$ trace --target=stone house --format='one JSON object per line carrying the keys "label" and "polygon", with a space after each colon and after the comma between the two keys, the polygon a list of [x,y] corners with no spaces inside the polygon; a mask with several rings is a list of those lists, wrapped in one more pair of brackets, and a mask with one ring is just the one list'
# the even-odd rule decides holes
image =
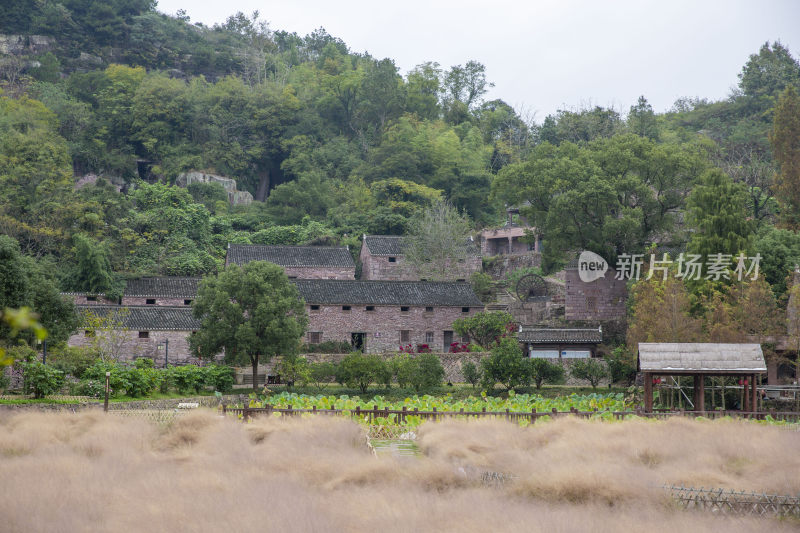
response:
{"label": "stone house", "polygon": [[88,347],[97,346],[125,362],[141,357],[152,358],[158,367],[163,367],[168,359],[169,365],[178,365],[200,362],[189,353],[188,336],[199,327],[200,321],[192,317],[192,309],[186,306],[147,305],[138,306],[78,305],[78,310],[83,317],[87,312],[109,319],[111,328],[103,330],[94,330],[86,320],[68,340],[68,346]]}
{"label": "stone house", "polygon": [[[507,221],[503,227],[492,229],[484,229],[480,235],[481,256],[514,255],[521,255],[541,251],[541,237],[534,227],[529,226],[524,218],[519,216],[519,210],[515,208],[508,208],[507,213]],[[528,233],[533,233],[536,237],[533,244],[522,241]]]}
{"label": "stone house", "polygon": [[196,296],[201,278],[193,277],[148,277],[128,280],[120,303],[125,306],[155,305],[160,306],[190,306]]}
{"label": "stone house", "polygon": [[322,279],[355,280],[355,264],[348,247],[317,246],[278,246],[229,244],[226,259],[226,266],[230,264],[243,265],[252,261],[268,261],[283,267],[289,279]]}
{"label": "stone house", "polygon": [[565,320],[601,322],[610,321],[624,321],[626,316],[627,286],[627,280],[621,279],[616,279],[617,272],[609,267],[603,277],[587,283],[580,279],[576,258],[568,264],[565,270]]}
{"label": "stone house", "polygon": [[[374,235],[363,235],[360,255],[362,280],[407,281],[416,281],[420,279],[419,274],[405,261],[404,242],[404,237],[400,236]],[[452,279],[462,281],[468,280],[473,273],[481,270],[481,259],[476,249],[474,253],[469,254],[466,260],[455,264],[451,272]]]}
{"label": "stone house", "polygon": [[483,305],[466,282],[383,281],[297,280],[296,285],[305,301],[309,320],[305,341],[311,345],[327,341],[348,342],[355,348],[369,353],[398,351],[400,346],[426,344],[434,351],[449,351],[450,344],[458,339],[452,328],[453,320],[471,316],[483,309]]}
{"label": "stone house", "polygon": [[105,295],[97,294],[93,294],[81,292],[61,292],[62,296],[70,298],[76,305],[118,305],[120,301],[109,299]]}
{"label": "stone house", "polygon": [[523,347],[524,353],[533,358],[564,359],[571,359],[597,357],[597,346],[603,342],[602,327],[592,328],[546,328],[527,326],[520,326],[518,334],[518,340]]}

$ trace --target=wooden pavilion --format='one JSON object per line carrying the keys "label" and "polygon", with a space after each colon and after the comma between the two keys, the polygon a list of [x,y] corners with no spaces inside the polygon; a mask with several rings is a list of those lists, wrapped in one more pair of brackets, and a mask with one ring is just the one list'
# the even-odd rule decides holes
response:
{"label": "wooden pavilion", "polygon": [[744,387],[744,399],[743,411],[756,412],[758,407],[757,398],[757,375],[766,373],[767,369],[760,344],[687,343],[640,343],[638,349],[638,370],[643,372],[645,412],[653,412],[653,381],[660,376],[692,376],[694,380],[694,409],[701,412],[705,411],[704,398],[704,377],[736,376],[740,378]]}

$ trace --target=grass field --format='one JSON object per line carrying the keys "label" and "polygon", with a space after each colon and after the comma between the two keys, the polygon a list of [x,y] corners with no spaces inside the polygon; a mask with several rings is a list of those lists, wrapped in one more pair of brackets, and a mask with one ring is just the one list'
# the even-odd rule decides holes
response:
{"label": "grass field", "polygon": [[[363,429],[346,419],[319,417],[308,420],[255,419],[249,425],[202,410],[184,415],[168,426],[93,413],[71,414],[26,413],[0,417],[0,515],[6,532],[141,531],[201,532],[210,531],[478,531],[653,531],[797,531],[798,523],[769,519],[729,518],[677,509],[660,487],[664,483],[796,494],[800,491],[800,432],[738,421],[700,421],[681,419],[665,421],[596,422],[567,418],[523,428],[500,421],[444,422],[420,426],[418,443],[422,457],[374,457],[364,444]],[[509,473],[515,481],[494,488],[481,485],[480,472]]]}

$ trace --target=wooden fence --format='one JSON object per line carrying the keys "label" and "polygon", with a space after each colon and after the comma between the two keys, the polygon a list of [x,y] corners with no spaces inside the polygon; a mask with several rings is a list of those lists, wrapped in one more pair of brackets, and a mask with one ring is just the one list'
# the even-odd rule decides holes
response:
{"label": "wooden fence", "polygon": [[728,490],[708,488],[692,488],[672,486],[665,486],[664,488],[680,506],[689,509],[705,510],[725,514],[733,514],[763,516],[793,517],[800,518],[800,496],[792,496]]}
{"label": "wooden fence", "polygon": [[646,414],[642,410],[628,411],[579,411],[573,407],[570,411],[558,411],[554,408],[550,411],[538,411],[533,408],[530,412],[510,411],[488,411],[484,408],[480,411],[438,411],[435,407],[430,411],[421,411],[417,408],[411,410],[404,407],[400,410],[381,409],[375,404],[372,409],[362,409],[358,407],[352,410],[340,409],[317,409],[316,405],[309,409],[297,409],[290,405],[284,408],[268,405],[260,408],[248,407],[234,408],[223,405],[223,412],[242,416],[244,420],[263,414],[269,415],[275,413],[291,416],[297,416],[305,414],[324,415],[341,415],[367,419],[371,425],[378,419],[393,416],[396,424],[405,424],[409,416],[419,417],[419,419],[436,421],[454,417],[465,418],[479,418],[483,417],[500,418],[517,422],[526,420],[534,424],[539,418],[548,417],[575,416],[581,418],[590,418],[597,415],[609,414],[618,421],[632,416],[663,419],[676,416],[718,418],[727,416],[759,420],[764,420],[768,414],[774,419],[797,423],[800,422],[800,412],[775,412],[707,411],[703,412],[691,411],[658,411]]}

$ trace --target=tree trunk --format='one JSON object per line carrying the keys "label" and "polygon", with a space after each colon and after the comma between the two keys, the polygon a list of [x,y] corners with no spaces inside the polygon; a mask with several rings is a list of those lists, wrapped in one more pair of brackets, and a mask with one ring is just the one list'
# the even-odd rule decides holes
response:
{"label": "tree trunk", "polygon": [[267,196],[267,192],[269,188],[270,180],[270,171],[267,169],[259,173],[259,177],[260,179],[258,188],[256,193],[255,200],[257,201],[264,202]]}
{"label": "tree trunk", "polygon": [[[258,390],[257,383],[257,369],[259,361],[259,355],[257,354],[250,357],[252,366],[252,380],[253,390],[256,391]],[[266,379],[265,382],[266,385]]]}

